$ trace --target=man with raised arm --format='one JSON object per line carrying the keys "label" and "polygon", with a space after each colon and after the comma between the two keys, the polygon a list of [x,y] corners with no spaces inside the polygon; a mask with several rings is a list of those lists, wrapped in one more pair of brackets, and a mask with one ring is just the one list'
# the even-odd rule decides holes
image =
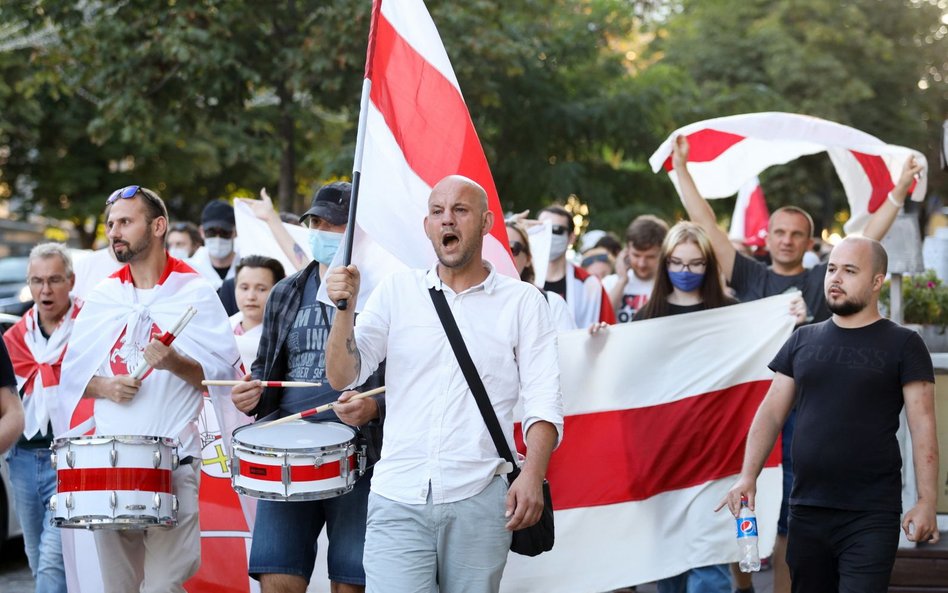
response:
{"label": "man with raised arm", "polygon": [[[794,301],[792,312],[798,319],[798,324],[823,321],[831,317],[822,286],[827,264],[818,264],[807,270],[803,264],[804,254],[812,248],[815,230],[812,218],[805,210],[792,206],[776,209],[770,218],[766,243],[772,262],[771,267],[738,253],[725,231],[719,227],[711,205],[700,195],[687,167],[689,144],[686,137],[678,136],[673,144],[673,166],[678,176],[681,198],[691,220],[699,224],[708,234],[726,280],[742,303],[799,289],[803,299]],[[775,572],[774,593],[789,593],[790,586],[785,557],[789,497],[793,474],[791,446],[796,414],[791,411],[783,431],[783,498],[778,523],[778,534],[773,555]],[[915,175],[921,172],[922,168],[911,156],[905,164],[898,182],[888,198],[870,218],[863,232],[864,237],[879,240],[887,233],[905,200]]]}

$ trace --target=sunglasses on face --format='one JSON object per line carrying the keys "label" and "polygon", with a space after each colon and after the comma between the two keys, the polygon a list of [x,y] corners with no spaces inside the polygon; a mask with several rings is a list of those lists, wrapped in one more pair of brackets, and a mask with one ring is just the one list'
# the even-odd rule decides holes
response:
{"label": "sunglasses on face", "polygon": [[562,225],[552,225],[552,233],[555,235],[562,235],[567,232],[568,228],[566,226]]}
{"label": "sunglasses on face", "polygon": [[520,254],[524,252],[525,248],[524,244],[518,241],[514,241],[510,243],[510,249],[513,256],[516,257],[520,255]]}

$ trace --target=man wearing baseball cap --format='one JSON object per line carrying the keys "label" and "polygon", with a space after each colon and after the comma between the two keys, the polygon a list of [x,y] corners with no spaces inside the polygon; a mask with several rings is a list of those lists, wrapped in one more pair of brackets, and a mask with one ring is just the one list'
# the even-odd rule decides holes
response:
{"label": "man wearing baseball cap", "polygon": [[234,277],[236,264],[239,258],[234,248],[236,233],[234,210],[233,206],[222,200],[213,200],[208,203],[203,210],[199,229],[204,240],[204,247],[199,249],[187,262],[207,280],[216,289],[220,288],[223,280]]}
{"label": "man wearing baseball cap", "polygon": [[[260,420],[271,415],[284,416],[337,400],[341,393],[333,390],[326,379],[324,348],[335,312],[335,307],[317,301],[316,296],[321,280],[346,233],[351,189],[350,183],[336,182],[318,188],[310,207],[299,219],[311,229],[310,250],[313,259],[298,272],[282,280],[273,287],[265,308],[262,333],[255,362],[241,384],[232,388],[232,399],[239,410]],[[263,593],[284,592],[304,593],[308,585],[315,565],[317,537],[325,524],[329,535],[328,571],[333,593],[359,593],[364,591],[365,576],[362,563],[370,475],[370,468],[349,493],[330,499],[300,502],[262,500],[258,502],[249,566],[249,574],[260,581]],[[385,409],[383,395],[348,402],[354,391],[345,392],[331,411],[315,416],[317,420],[344,423],[358,430],[364,438],[367,448],[366,466],[371,468],[378,459],[381,448],[381,424]],[[323,383],[320,387],[286,389],[261,386],[261,381],[303,381]],[[382,370],[359,387],[360,391],[381,385]]]}

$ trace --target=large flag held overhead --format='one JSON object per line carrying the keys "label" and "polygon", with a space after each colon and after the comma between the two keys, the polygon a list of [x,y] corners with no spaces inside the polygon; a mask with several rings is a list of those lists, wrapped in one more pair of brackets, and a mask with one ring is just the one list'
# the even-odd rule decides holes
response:
{"label": "large flag held overhead", "polygon": [[459,174],[474,180],[486,190],[496,223],[484,242],[483,255],[502,273],[517,276],[509,251],[500,201],[485,157],[452,67],[435,26],[422,0],[375,0],[367,61],[363,100],[364,136],[357,145],[356,163],[363,159],[352,261],[359,267],[362,274],[358,308],[381,278],[400,267],[427,268],[435,261],[434,252],[423,230],[422,222],[427,210],[427,200],[433,185],[448,175]]}
{"label": "large flag held overhead", "polygon": [[805,115],[776,112],[766,112],[729,116],[692,123],[675,131],[662,143],[649,160],[654,172],[664,167],[677,187],[677,176],[672,165],[671,154],[674,137],[685,135],[690,143],[689,169],[701,194],[707,198],[720,198],[734,195],[744,183],[771,166],[786,163],[805,155],[828,152],[848,198],[851,216],[845,227],[846,232],[856,232],[864,227],[870,215],[877,210],[892,189],[907,158],[914,155],[923,170],[911,194],[912,201],[923,201],[926,191],[927,161],[922,153],[912,149],[888,144],[865,132],[833,122]]}
{"label": "large flag held overhead", "polygon": [[[791,333],[794,321],[788,312],[792,295],[782,295],[745,304],[610,327],[606,334],[590,337],[584,329],[559,334],[559,358],[566,416],[563,443],[553,454],[548,474],[555,508],[556,542],[553,550],[533,559],[510,554],[501,589],[506,593],[595,593],[672,576],[694,567],[738,561],[735,519],[726,511],[712,512],[740,473],[748,427],[773,377],[767,365]],[[782,476],[777,445],[758,481],[757,509],[762,557],[769,554],[775,540],[777,517],[782,496]]]}

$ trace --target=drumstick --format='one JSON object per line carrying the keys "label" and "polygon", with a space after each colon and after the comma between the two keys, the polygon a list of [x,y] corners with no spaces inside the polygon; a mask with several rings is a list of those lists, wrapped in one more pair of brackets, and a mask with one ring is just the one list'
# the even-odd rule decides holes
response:
{"label": "drumstick", "polygon": [[[189,306],[172,328],[159,337],[154,338],[166,346],[169,346],[196,314],[197,310],[193,307]],[[130,376],[140,381],[150,368],[150,365],[144,359]]]}
{"label": "drumstick", "polygon": [[[283,387],[287,388],[294,387],[318,387],[323,386],[321,382],[284,381],[283,381],[259,381],[263,387]],[[204,380],[201,385],[208,386],[234,386],[246,383],[245,381],[235,380]]]}
{"label": "drumstick", "polygon": [[[318,414],[332,409],[339,401],[328,403],[318,407],[310,409],[282,418],[271,421],[263,427],[270,427]],[[348,401],[353,401],[385,392],[386,386],[382,386],[362,393],[355,394]]]}

